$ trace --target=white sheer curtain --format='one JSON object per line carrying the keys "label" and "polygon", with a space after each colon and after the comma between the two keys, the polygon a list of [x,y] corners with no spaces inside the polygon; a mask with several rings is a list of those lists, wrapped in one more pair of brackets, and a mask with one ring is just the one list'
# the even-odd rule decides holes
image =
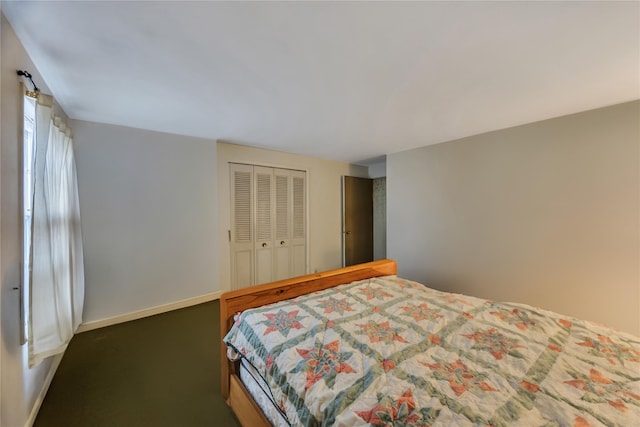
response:
{"label": "white sheer curtain", "polygon": [[40,93],[36,110],[36,139],[34,181],[31,290],[30,295],[29,350],[29,362],[32,367],[45,358],[64,351],[81,321],[84,298],[84,270],[77,182],[73,145],[70,129],[58,118],[53,116],[52,98]]}

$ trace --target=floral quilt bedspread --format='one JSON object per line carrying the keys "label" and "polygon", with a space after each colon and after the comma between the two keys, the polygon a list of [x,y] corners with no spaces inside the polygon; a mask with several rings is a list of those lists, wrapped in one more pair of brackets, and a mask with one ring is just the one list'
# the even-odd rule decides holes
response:
{"label": "floral quilt bedspread", "polygon": [[553,426],[640,425],[640,339],[602,326],[520,304],[494,302],[467,296],[440,292],[411,281],[390,276],[360,281],[244,312],[224,339],[225,343],[253,366],[270,386],[273,400],[292,426],[414,426],[451,425],[496,426]]}

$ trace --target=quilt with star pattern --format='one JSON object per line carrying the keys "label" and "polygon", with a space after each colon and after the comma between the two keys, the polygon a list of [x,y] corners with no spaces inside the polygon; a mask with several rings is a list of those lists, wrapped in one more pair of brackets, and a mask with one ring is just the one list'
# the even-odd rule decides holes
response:
{"label": "quilt with star pattern", "polygon": [[284,425],[305,426],[562,426],[621,426],[640,425],[640,338],[599,325],[521,304],[494,302],[473,297],[436,291],[418,283],[392,276],[355,282],[240,313],[224,341],[235,354],[253,367],[270,387],[268,394],[281,413]]}

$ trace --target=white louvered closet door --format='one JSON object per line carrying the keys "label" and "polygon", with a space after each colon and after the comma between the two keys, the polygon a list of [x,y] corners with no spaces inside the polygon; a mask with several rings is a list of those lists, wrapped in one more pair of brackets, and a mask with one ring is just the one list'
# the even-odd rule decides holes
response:
{"label": "white louvered closet door", "polygon": [[232,288],[238,289],[250,286],[255,283],[254,274],[254,255],[253,196],[254,192],[253,187],[253,165],[230,164],[231,198],[231,233],[230,231]]}
{"label": "white louvered closet door", "polygon": [[274,252],[273,229],[274,207],[273,199],[274,195],[274,180],[272,168],[254,166],[255,192],[255,228],[256,232],[255,247],[256,259],[255,270],[256,284],[265,283],[269,282],[273,280],[273,258]]}
{"label": "white louvered closet door", "polygon": [[291,271],[291,260],[290,243],[291,229],[290,212],[291,208],[290,171],[282,169],[274,169],[275,187],[275,230],[274,253],[273,262],[274,280],[278,280],[290,277]]}
{"label": "white louvered closet door", "polygon": [[[305,274],[306,266],[306,173],[302,171],[247,165],[230,164],[232,179],[232,222],[231,226],[232,289],[236,289]],[[246,244],[246,229],[251,236],[250,244]],[[248,171],[251,176],[249,185],[245,183]],[[236,269],[249,269],[250,273],[242,271]],[[238,241],[238,235],[244,239]],[[238,226],[245,227],[239,231]],[[250,194],[246,195],[247,188]],[[249,226],[245,226],[248,220]],[[251,251],[250,257],[247,251]]]}

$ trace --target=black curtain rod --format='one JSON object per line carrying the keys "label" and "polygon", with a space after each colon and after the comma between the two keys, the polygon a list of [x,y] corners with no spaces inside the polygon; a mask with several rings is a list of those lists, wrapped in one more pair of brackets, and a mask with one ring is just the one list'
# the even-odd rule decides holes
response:
{"label": "black curtain rod", "polygon": [[33,91],[35,92],[39,92],[39,90],[32,78],[32,76],[28,71],[24,70],[17,70],[17,75],[22,76],[28,79],[33,86]]}

